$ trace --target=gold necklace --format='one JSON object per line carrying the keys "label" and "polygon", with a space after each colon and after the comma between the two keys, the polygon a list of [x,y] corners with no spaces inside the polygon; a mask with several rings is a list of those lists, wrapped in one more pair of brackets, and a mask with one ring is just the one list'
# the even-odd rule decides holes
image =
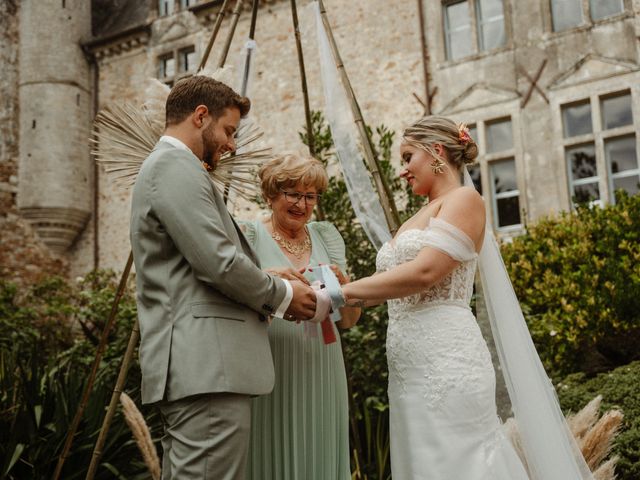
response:
{"label": "gold necklace", "polygon": [[279,245],[298,259],[302,258],[302,257],[307,251],[311,250],[312,242],[305,226],[305,231],[306,235],[304,240],[299,242],[294,242],[286,239],[281,236],[276,230],[272,223],[273,230],[272,237]]}

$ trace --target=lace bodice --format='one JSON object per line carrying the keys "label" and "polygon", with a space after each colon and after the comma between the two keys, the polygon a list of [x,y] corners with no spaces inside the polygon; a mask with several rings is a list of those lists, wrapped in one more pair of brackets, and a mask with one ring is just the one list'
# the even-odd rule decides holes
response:
{"label": "lace bodice", "polygon": [[428,247],[438,249],[459,262],[457,267],[429,289],[407,297],[388,301],[389,309],[389,322],[387,334],[387,353],[390,375],[390,386],[403,395],[415,384],[430,407],[440,408],[450,392],[457,392],[464,398],[470,385],[491,384],[493,373],[490,356],[469,305],[472,293],[477,257],[472,240],[458,228],[438,218],[432,218],[425,230],[414,229],[406,230],[397,236],[394,243],[387,243],[380,249],[377,259],[377,271],[384,271],[414,259],[423,248]]}
{"label": "lace bodice", "polygon": [[438,249],[461,263],[440,281],[427,290],[404,298],[388,300],[390,313],[409,307],[430,304],[448,304],[468,307],[473,291],[473,284],[477,260],[477,255],[475,251],[473,241],[461,230],[445,221],[437,218],[432,218],[425,230],[411,229],[402,232],[394,241],[385,243],[378,253],[376,262],[377,272],[385,271],[414,259],[423,248],[430,247]]}

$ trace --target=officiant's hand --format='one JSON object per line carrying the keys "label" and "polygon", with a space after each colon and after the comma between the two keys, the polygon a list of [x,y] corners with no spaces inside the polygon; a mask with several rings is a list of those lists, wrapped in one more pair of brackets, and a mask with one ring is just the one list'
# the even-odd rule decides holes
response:
{"label": "officiant's hand", "polygon": [[336,276],[340,285],[344,285],[350,282],[350,278],[349,276],[344,274],[338,266],[334,264],[331,264],[330,267]]}
{"label": "officiant's hand", "polygon": [[285,319],[293,321],[298,320],[307,320],[315,316],[316,304],[316,295],[314,290],[307,284],[297,280],[292,280],[291,284],[293,291],[293,298],[285,314]]}
{"label": "officiant's hand", "polygon": [[[350,282],[350,277],[347,275],[343,274],[343,273],[338,265],[334,264],[330,264],[329,267],[333,272],[337,279],[340,285],[343,285]],[[314,270],[310,266],[309,271],[311,272]],[[324,265],[323,263],[319,263],[320,266]]]}
{"label": "officiant's hand", "polygon": [[277,268],[273,268],[265,269],[265,272],[279,277],[288,280],[298,280],[308,285],[310,285],[309,281],[305,278],[303,274],[306,269],[304,267],[298,270],[290,267],[281,267]]}

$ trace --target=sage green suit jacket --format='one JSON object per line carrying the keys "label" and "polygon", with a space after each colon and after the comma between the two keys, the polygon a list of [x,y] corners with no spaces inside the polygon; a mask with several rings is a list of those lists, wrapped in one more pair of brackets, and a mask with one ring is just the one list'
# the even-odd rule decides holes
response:
{"label": "sage green suit jacket", "polygon": [[142,375],[142,402],[149,403],[165,400],[172,401],[195,394],[225,392],[254,395],[270,393],[274,383],[274,370],[264,318],[279,306],[286,294],[286,286],[282,280],[262,272],[255,254],[227,210],[222,197],[203,168],[198,158],[190,152],[161,141],[143,163],[133,188],[130,233],[136,271],[137,301],[141,339],[139,352]]}

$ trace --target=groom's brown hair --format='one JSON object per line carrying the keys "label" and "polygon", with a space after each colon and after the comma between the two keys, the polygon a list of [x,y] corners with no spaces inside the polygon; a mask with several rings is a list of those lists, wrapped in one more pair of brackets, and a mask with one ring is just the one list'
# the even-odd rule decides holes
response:
{"label": "groom's brown hair", "polygon": [[250,109],[251,104],[249,98],[241,96],[228,86],[223,83],[208,77],[200,75],[196,75],[177,82],[170,92],[166,102],[166,126],[178,124],[190,115],[200,105],[205,105],[208,109],[211,116],[215,119],[219,118],[227,108],[238,108],[242,117],[246,116]]}

